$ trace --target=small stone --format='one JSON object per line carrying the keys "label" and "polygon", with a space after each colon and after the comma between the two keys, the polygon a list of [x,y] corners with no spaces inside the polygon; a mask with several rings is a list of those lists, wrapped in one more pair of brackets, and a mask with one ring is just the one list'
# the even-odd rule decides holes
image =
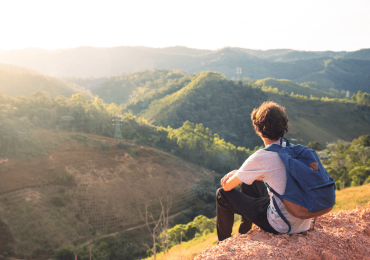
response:
{"label": "small stone", "polygon": [[287,253],[285,253],[284,256],[287,257],[290,255]]}
{"label": "small stone", "polygon": [[366,233],[369,237],[370,235],[370,228],[368,225],[368,227],[364,229],[365,235]]}

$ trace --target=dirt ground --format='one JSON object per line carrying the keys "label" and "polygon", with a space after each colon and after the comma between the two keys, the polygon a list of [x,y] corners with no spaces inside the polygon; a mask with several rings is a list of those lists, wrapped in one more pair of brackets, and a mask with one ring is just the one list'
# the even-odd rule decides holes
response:
{"label": "dirt ground", "polygon": [[314,232],[311,230],[298,235],[275,235],[262,231],[256,226],[249,232],[243,235],[237,234],[213,247],[209,246],[200,254],[193,259],[198,260],[204,259],[208,260],[239,259],[295,259],[313,260],[366,259],[370,259],[370,201],[367,207],[357,206],[356,210],[334,212],[317,218]]}

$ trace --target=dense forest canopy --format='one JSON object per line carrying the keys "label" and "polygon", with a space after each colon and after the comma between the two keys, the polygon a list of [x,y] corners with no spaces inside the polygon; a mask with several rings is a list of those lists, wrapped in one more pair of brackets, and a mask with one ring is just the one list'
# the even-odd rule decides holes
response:
{"label": "dense forest canopy", "polygon": [[370,183],[370,135],[364,135],[355,139],[351,142],[340,142],[328,144],[326,149],[319,152],[319,156],[329,173],[335,180],[337,189],[342,189],[346,187],[352,186],[352,187],[364,184]]}
{"label": "dense forest canopy", "polygon": [[[305,96],[312,88],[295,84],[291,81],[268,79],[257,84],[255,81],[241,81],[237,82],[226,79],[222,74],[211,72],[204,72],[198,75],[185,76],[177,80],[172,80],[162,88],[154,88],[148,92],[144,91],[140,98],[126,105],[125,111],[131,111],[138,116],[143,118],[154,125],[169,126],[176,128],[180,127],[186,120],[197,124],[201,123],[225,140],[234,144],[252,149],[257,145],[262,145],[261,140],[255,135],[250,119],[251,110],[266,100],[271,99],[287,107],[288,114],[290,118],[290,130],[289,137],[298,139],[305,144],[313,140],[320,141],[324,146],[326,142],[331,142],[340,139],[349,140],[366,133],[369,126],[369,107],[366,102],[367,93],[356,94],[351,98],[344,98],[340,99],[327,97],[331,95],[313,89],[312,93],[320,94],[324,97]],[[295,90],[295,92],[284,92],[283,88],[287,91]],[[269,84],[268,88],[265,82]]]}

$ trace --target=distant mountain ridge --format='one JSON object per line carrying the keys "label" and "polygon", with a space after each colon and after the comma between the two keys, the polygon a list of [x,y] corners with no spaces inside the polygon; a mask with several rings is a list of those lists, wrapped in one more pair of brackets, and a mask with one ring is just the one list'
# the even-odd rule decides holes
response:
{"label": "distant mountain ridge", "polygon": [[[64,77],[104,77],[115,76],[125,73],[131,73],[143,70],[162,69],[174,70],[181,69],[189,73],[193,73],[211,70],[224,74],[227,78],[240,77],[255,79],[271,78],[288,79],[299,83],[311,81],[317,82],[319,87],[324,89],[335,88],[339,90],[349,90],[353,92],[360,90],[370,92],[370,80],[369,76],[370,66],[370,49],[362,49],[354,52],[312,51],[300,51],[288,49],[266,50],[267,51],[227,47],[213,51],[209,50],[200,50],[179,46],[164,48],[158,48],[121,46],[109,48],[81,47],[68,49],[48,50],[33,48],[0,52],[0,63],[7,63],[29,68],[51,76]],[[242,68],[242,75],[236,75],[236,67]]]}
{"label": "distant mountain ridge", "polygon": [[51,97],[56,97],[60,95],[67,97],[69,97],[77,92],[83,93],[87,98],[92,98],[91,92],[83,87],[79,86],[78,84],[42,74],[36,71],[26,68],[8,64],[0,64],[0,92],[10,96],[23,96],[30,97],[34,93],[41,91],[47,93]]}

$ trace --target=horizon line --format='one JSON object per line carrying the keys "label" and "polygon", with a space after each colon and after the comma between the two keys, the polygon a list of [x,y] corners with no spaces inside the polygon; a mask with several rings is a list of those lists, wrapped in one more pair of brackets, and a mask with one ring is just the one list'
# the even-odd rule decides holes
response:
{"label": "horizon line", "polygon": [[139,45],[134,45],[136,46],[131,45],[109,46],[108,47],[102,46],[98,46],[80,45],[82,46],[73,47],[59,48],[53,49],[49,49],[38,47],[28,47],[16,49],[0,49],[0,51],[4,52],[13,51],[32,50],[32,49],[36,50],[51,51],[65,50],[81,48],[106,48],[104,49],[113,48],[127,47],[130,48],[138,48],[159,49],[163,49],[174,48],[178,47],[197,50],[210,51],[218,51],[224,49],[230,48],[235,49],[242,49],[258,51],[262,51],[283,50],[290,50],[302,52],[354,52],[362,50],[370,49],[370,47],[368,48],[362,48],[354,50],[343,50],[339,51],[327,50],[307,50],[288,48],[283,48],[261,49],[257,49],[240,47],[230,46],[224,46],[220,48],[214,49],[208,49],[196,48],[180,45],[169,46],[163,47],[155,47]]}

